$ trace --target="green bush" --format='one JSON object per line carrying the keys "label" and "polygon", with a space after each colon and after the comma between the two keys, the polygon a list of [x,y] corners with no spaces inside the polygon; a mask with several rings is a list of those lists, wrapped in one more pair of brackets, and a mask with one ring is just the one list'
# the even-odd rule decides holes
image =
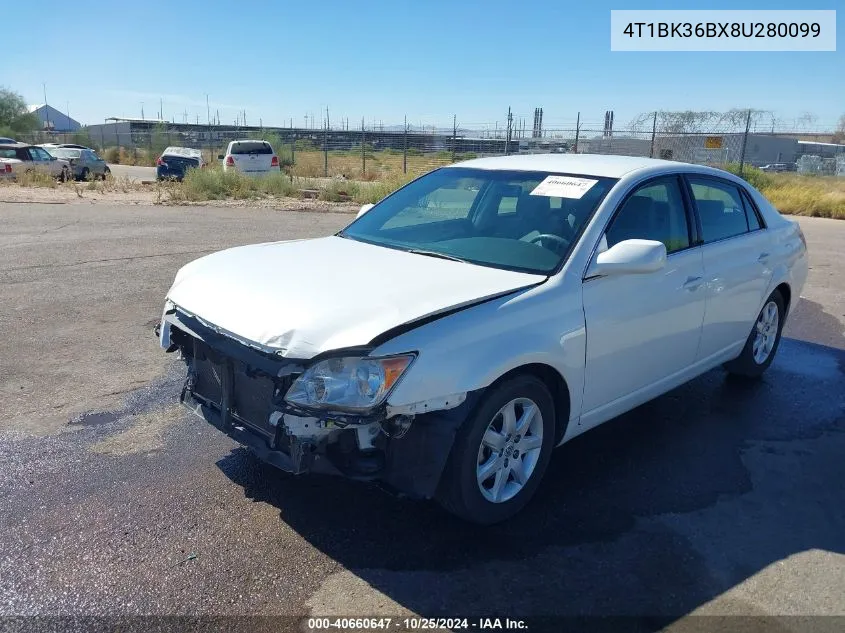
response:
{"label": "green bush", "polygon": [[103,153],[103,158],[107,163],[118,164],[120,161],[120,148],[113,146],[105,149]]}

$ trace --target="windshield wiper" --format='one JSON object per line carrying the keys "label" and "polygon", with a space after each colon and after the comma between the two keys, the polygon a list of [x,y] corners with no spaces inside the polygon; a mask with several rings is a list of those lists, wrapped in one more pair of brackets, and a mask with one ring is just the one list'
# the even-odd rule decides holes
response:
{"label": "windshield wiper", "polygon": [[421,255],[438,258],[465,263],[467,263],[467,260],[463,259],[450,255],[434,251],[425,250],[421,249],[411,249],[405,252]]}

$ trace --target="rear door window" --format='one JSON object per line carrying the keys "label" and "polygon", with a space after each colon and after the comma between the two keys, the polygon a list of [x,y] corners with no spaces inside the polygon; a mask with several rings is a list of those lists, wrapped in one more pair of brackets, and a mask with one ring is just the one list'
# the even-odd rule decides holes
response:
{"label": "rear door window", "polygon": [[703,243],[710,243],[748,233],[750,229],[745,206],[742,201],[738,188],[734,184],[720,180],[690,176],[689,180],[694,201],[700,217]]}

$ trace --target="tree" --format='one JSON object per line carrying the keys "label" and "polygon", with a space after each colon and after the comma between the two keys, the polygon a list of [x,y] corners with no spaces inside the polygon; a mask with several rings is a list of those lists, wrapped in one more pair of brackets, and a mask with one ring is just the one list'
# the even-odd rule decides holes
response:
{"label": "tree", "polygon": [[9,136],[31,132],[39,127],[39,118],[34,114],[29,113],[25,101],[21,95],[7,88],[0,88],[0,135]]}
{"label": "tree", "polygon": [[[732,109],[725,112],[703,111],[657,111],[657,132],[667,134],[704,133],[715,132],[744,131],[749,109]],[[640,114],[631,121],[630,128],[635,131],[650,131],[655,112]],[[768,111],[751,109],[751,120],[752,128],[767,119],[771,120],[772,113]]]}

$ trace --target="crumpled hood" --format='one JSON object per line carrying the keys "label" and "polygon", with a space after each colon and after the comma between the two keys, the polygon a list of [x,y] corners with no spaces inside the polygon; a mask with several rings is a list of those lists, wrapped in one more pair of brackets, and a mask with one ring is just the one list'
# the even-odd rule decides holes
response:
{"label": "crumpled hood", "polygon": [[209,255],[189,263],[178,272],[167,298],[177,306],[223,332],[277,351],[282,356],[306,359],[324,351],[369,343],[374,337],[398,325],[481,299],[541,282],[545,276],[503,270],[429,257],[332,236],[317,239],[260,244],[233,248]]}

